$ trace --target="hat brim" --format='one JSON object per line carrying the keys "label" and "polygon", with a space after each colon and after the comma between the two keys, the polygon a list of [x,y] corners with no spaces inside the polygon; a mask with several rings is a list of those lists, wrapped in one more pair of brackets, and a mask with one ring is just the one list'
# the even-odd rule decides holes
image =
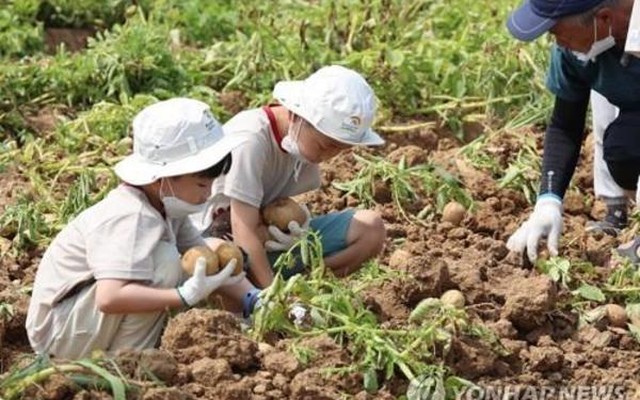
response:
{"label": "hat brim", "polygon": [[547,32],[556,24],[557,20],[549,18],[542,17],[536,14],[532,8],[530,1],[526,0],[522,5],[511,14],[507,22],[508,29],[512,36],[521,41],[533,41]]}
{"label": "hat brim", "polygon": [[295,114],[301,117],[314,126],[314,128],[330,138],[342,143],[355,146],[379,146],[384,144],[385,140],[373,130],[371,128],[367,129],[361,140],[356,142],[346,141],[336,137],[313,121],[311,117],[302,106],[301,95],[303,92],[303,81],[281,81],[275,86],[273,94],[275,99],[283,106]]}
{"label": "hat brim", "polygon": [[136,154],[129,155],[115,165],[114,170],[117,176],[123,181],[132,185],[144,185],[152,183],[162,178],[189,174],[199,172],[207,169],[221,161],[225,157],[235,148],[248,139],[243,135],[226,135],[207,148],[202,150],[196,154],[171,163],[161,164],[156,164],[150,163]]}

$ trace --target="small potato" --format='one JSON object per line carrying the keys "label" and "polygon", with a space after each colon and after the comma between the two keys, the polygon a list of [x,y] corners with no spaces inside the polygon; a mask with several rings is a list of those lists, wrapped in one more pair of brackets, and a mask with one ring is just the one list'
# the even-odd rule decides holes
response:
{"label": "small potato", "polygon": [[182,257],[181,262],[183,270],[190,276],[192,276],[195,269],[196,260],[200,257],[205,257],[207,265],[206,275],[215,275],[219,270],[219,263],[218,256],[207,246],[195,246],[186,251]]}
{"label": "small potato", "polygon": [[237,261],[233,275],[236,275],[242,272],[244,263],[244,258],[242,252],[239,247],[234,244],[230,242],[224,242],[216,249],[216,253],[219,261],[220,266],[223,268],[231,259],[235,258]]}
{"label": "small potato", "polygon": [[459,309],[463,308],[465,304],[465,300],[464,296],[462,292],[457,290],[448,290],[442,295],[440,299],[441,299],[442,303],[452,306]]}
{"label": "small potato", "polygon": [[403,249],[396,249],[391,255],[389,259],[389,267],[396,269],[405,268],[411,259],[411,253]]}
{"label": "small potato", "polygon": [[292,221],[296,221],[301,225],[305,223],[307,217],[304,211],[297,202],[290,198],[283,198],[275,201],[265,207],[262,211],[262,217],[266,225],[273,225],[284,232],[288,232],[288,224]]}
{"label": "small potato", "polygon": [[627,328],[627,315],[625,309],[619,305],[615,304],[608,304],[605,306],[607,319],[608,319],[611,326],[622,328]]}
{"label": "small potato", "polygon": [[444,222],[449,222],[456,226],[460,224],[465,217],[466,213],[466,209],[458,202],[452,201],[447,204],[443,209],[442,220]]}

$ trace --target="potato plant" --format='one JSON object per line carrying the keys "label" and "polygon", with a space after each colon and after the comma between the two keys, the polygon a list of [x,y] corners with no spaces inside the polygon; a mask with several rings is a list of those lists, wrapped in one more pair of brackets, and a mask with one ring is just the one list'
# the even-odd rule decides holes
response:
{"label": "potato plant", "polygon": [[[479,336],[491,343],[496,339],[470,322],[464,310],[437,300],[434,304],[417,305],[410,319],[412,326],[406,329],[391,329],[380,326],[374,313],[366,308],[359,295],[339,280],[327,273],[322,257],[322,247],[318,234],[312,233],[280,258],[277,265],[281,268],[288,268],[298,256],[310,271],[308,277],[297,275],[286,281],[278,273],[274,282],[261,296],[262,305],[254,315],[252,334],[259,339],[268,334],[276,332],[294,337],[306,337],[328,334],[349,348],[356,361],[354,365],[344,368],[341,372],[360,372],[363,376],[363,386],[372,392],[378,389],[378,378],[389,380],[398,369],[410,381],[418,377],[434,373],[434,367],[443,376],[447,376],[445,367],[434,364],[436,351],[447,351],[453,336],[466,334]],[[292,309],[297,306],[307,311],[302,317],[292,315]]]}
{"label": "potato plant", "polygon": [[[356,159],[362,166],[354,178],[346,182],[334,182],[333,186],[349,195],[355,196],[364,206],[370,206],[376,203],[375,197],[376,185],[382,185],[390,191],[392,200],[401,214],[408,220],[414,222],[420,222],[434,217],[436,213],[441,213],[446,205],[451,201],[455,201],[467,208],[473,207],[473,200],[457,178],[435,164],[424,164],[408,167],[404,158],[396,164],[380,157],[355,155]],[[418,215],[410,215],[405,210],[405,206],[408,202],[427,195],[431,201]]]}

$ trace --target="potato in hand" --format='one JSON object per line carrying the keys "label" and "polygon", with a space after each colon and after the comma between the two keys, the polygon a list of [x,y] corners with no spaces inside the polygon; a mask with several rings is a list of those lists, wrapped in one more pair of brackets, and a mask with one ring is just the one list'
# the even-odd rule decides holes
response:
{"label": "potato in hand", "polygon": [[273,225],[284,232],[289,232],[288,224],[292,221],[296,221],[301,226],[306,222],[307,216],[304,210],[297,202],[290,198],[283,198],[275,201],[263,208],[262,213],[262,217],[266,225]]}
{"label": "potato in hand", "polygon": [[224,242],[216,249],[216,253],[220,266],[224,268],[230,260],[236,258],[237,262],[234,271],[232,275],[237,275],[241,273],[243,269],[244,263],[244,258],[243,254],[241,250],[238,246],[231,242]]}
{"label": "potato in hand", "polygon": [[183,270],[191,277],[194,273],[196,262],[199,257],[205,257],[207,267],[206,271],[206,275],[213,275],[219,272],[219,262],[218,255],[211,250],[208,246],[194,246],[185,252],[182,257],[181,262]]}

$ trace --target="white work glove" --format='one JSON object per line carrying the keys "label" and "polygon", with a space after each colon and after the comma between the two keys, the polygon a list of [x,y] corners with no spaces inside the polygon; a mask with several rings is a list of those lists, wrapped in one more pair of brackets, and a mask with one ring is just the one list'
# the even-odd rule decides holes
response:
{"label": "white work glove", "polygon": [[245,278],[245,273],[243,272],[235,276],[231,276],[236,266],[237,260],[233,259],[227,263],[223,270],[212,276],[206,276],[206,259],[200,256],[196,261],[193,276],[186,280],[183,285],[177,288],[181,299],[189,306],[193,306],[208,296],[219,287],[237,284]]}
{"label": "white work glove", "polygon": [[529,260],[534,264],[537,258],[538,242],[543,237],[547,237],[547,247],[551,256],[557,256],[559,239],[562,231],[562,203],[560,199],[555,196],[549,195],[543,195],[538,200],[531,215],[509,239],[507,243],[507,248],[511,251],[521,254],[526,249]]}
{"label": "white work glove", "polygon": [[268,230],[272,239],[265,242],[265,249],[268,251],[287,251],[298,241],[308,233],[311,217],[310,213],[306,205],[300,204],[301,207],[306,215],[306,219],[302,226],[296,221],[290,221],[288,225],[289,230],[289,234],[283,232],[274,225],[269,225]]}

